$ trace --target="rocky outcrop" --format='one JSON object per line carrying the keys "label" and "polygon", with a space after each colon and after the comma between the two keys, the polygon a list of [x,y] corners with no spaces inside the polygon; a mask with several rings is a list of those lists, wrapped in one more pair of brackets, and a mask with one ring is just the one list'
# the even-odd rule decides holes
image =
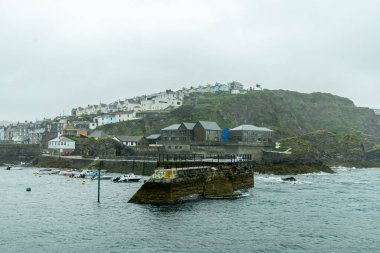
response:
{"label": "rocky outcrop", "polygon": [[285,175],[293,175],[311,173],[320,173],[318,172],[334,173],[334,171],[328,166],[322,163],[308,163],[310,164],[291,162],[281,162],[283,163],[267,164],[262,164],[264,163],[254,165],[254,171],[260,173],[266,174]]}
{"label": "rocky outcrop", "polygon": [[280,178],[284,181],[288,181],[293,182],[297,181],[296,178],[292,177],[287,177],[283,178]]}
{"label": "rocky outcrop", "polygon": [[284,139],[280,141],[282,148],[289,150],[290,155],[280,162],[293,163],[297,165],[312,165],[321,163],[330,166],[356,166],[358,167],[367,165],[367,157],[361,137],[354,133],[334,133],[321,130],[313,132],[293,138]]}
{"label": "rocky outcrop", "polygon": [[366,161],[367,161],[369,165],[376,167],[380,167],[380,148],[376,148],[374,149],[369,151],[365,153],[366,157]]}

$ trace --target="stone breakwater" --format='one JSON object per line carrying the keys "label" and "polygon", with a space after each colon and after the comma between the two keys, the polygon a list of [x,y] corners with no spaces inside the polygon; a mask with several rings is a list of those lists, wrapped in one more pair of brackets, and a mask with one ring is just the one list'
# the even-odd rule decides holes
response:
{"label": "stone breakwater", "polygon": [[207,198],[234,198],[238,197],[237,190],[254,187],[254,177],[252,168],[248,166],[241,166],[237,165],[226,165],[213,167],[211,166],[161,169],[157,169],[148,181],[144,183],[140,189],[135,193],[129,201],[131,203],[148,204],[161,205],[174,203],[190,196],[197,196]]}
{"label": "stone breakwater", "polygon": [[26,162],[30,162],[41,154],[41,149],[39,145],[35,145],[13,144],[0,144],[0,164],[3,163]]}
{"label": "stone breakwater", "polygon": [[[123,160],[100,159],[97,161],[101,162],[101,169],[105,169],[108,173],[132,173],[147,176],[151,176],[157,167],[157,162],[155,161]],[[87,158],[75,159],[68,157],[59,157],[39,156],[33,165],[36,167],[49,168],[54,168],[67,169],[65,168],[84,169],[90,164],[94,162],[94,159]]]}

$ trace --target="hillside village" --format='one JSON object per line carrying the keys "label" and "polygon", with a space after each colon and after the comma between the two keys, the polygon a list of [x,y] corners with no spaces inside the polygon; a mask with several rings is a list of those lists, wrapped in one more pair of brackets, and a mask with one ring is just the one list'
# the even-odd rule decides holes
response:
{"label": "hillside village", "polygon": [[[92,105],[72,109],[72,115],[32,122],[20,122],[0,127],[0,143],[5,147],[15,144],[27,146],[33,144],[38,146],[46,153],[62,155],[97,155],[101,156],[140,155],[163,153],[232,154],[252,154],[259,159],[263,149],[272,150],[279,137],[295,136],[322,129],[339,133],[344,127],[350,129],[355,128],[377,136],[378,132],[379,111],[366,108],[358,108],[348,99],[322,93],[308,94],[280,90],[276,91],[262,90],[260,86],[253,88],[245,89],[241,83],[235,82],[186,88],[176,91],[167,90],[159,93],[115,101],[109,104]],[[377,139],[363,139],[365,150],[370,149],[378,143]],[[89,145],[99,145],[103,151],[89,150]],[[331,109],[327,112],[319,110],[327,106]],[[363,126],[362,122],[367,122],[371,125]],[[343,115],[337,118],[330,115]],[[255,122],[259,126],[251,125]],[[341,119],[337,124],[336,119]],[[83,149],[84,143],[87,148]]]}
{"label": "hillside village", "polygon": [[182,105],[184,97],[192,93],[214,93],[243,94],[247,92],[242,84],[236,81],[225,84],[219,83],[217,84],[186,88],[177,91],[167,90],[163,92],[115,101],[108,104],[90,105],[83,107],[72,108],[71,116],[60,116],[53,119],[48,119],[32,122],[20,122],[4,126],[0,126],[0,143],[11,144],[39,144],[44,148],[48,148],[48,141],[61,136],[68,137],[94,137],[98,138],[100,134],[96,129],[100,126],[126,121],[137,120],[143,118],[149,113],[169,111]]}
{"label": "hillside village", "polygon": [[221,92],[233,94],[242,94],[248,92],[244,88],[243,84],[235,81],[226,84],[217,83],[214,85],[210,85],[186,88],[177,91],[167,90],[163,92],[141,96],[129,99],[115,101],[109,104],[89,105],[85,107],[72,108],[71,116],[97,115],[92,118],[92,122],[90,122],[89,129],[96,129],[97,126],[142,118],[143,114],[140,112],[153,111],[158,111],[174,109],[182,105],[184,97],[192,93],[219,93]]}

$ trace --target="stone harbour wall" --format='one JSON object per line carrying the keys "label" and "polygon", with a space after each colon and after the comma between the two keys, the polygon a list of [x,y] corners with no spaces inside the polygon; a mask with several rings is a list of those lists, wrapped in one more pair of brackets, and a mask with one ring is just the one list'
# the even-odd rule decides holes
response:
{"label": "stone harbour wall", "polygon": [[[133,173],[139,175],[149,176],[152,175],[157,166],[157,162],[155,161],[123,160],[98,159],[99,165],[109,173],[123,173],[121,174]],[[90,164],[94,162],[94,159],[85,158],[77,159],[66,157],[39,156],[34,165],[34,166],[39,167],[49,168],[76,169],[85,169]]]}
{"label": "stone harbour wall", "polygon": [[0,144],[0,164],[3,163],[13,163],[26,162],[30,162],[41,154],[41,150],[40,145],[24,144]]}
{"label": "stone harbour wall", "polygon": [[160,205],[173,203],[193,195],[196,195],[207,198],[232,197],[234,196],[234,191],[245,188],[254,187],[254,177],[252,169],[246,167],[237,169],[233,167],[219,169],[211,168],[205,170],[199,169],[200,170],[189,169],[187,174],[185,168],[182,172],[182,176],[172,179],[152,180],[152,178],[141,186],[141,187],[129,201],[130,203],[149,204],[153,204]]}

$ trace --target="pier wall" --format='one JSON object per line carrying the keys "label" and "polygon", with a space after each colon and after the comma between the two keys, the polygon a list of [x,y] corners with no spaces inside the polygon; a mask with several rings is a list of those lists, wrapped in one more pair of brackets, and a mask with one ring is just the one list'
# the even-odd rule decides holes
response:
{"label": "pier wall", "polygon": [[[152,175],[157,166],[157,161],[148,161],[126,160],[119,160],[101,159],[97,160],[101,163],[101,169],[104,169],[111,173],[133,173],[139,175],[143,175],[148,176]],[[37,167],[60,168],[68,168],[83,169],[94,161],[94,159],[84,158],[75,158],[65,157],[39,156],[39,157],[35,165]]]}
{"label": "pier wall", "polygon": [[0,144],[0,163],[4,163],[25,162],[29,162],[41,154],[41,150],[40,145],[28,144]]}
{"label": "pier wall", "polygon": [[204,169],[185,169],[181,170],[182,175],[177,173],[178,177],[172,179],[152,180],[152,178],[141,187],[129,201],[130,203],[151,204],[169,204],[190,196],[195,195],[203,197],[229,197],[234,195],[234,191],[240,189],[252,187],[254,186],[254,176],[251,168],[239,168],[233,167],[218,169],[209,167]]}

